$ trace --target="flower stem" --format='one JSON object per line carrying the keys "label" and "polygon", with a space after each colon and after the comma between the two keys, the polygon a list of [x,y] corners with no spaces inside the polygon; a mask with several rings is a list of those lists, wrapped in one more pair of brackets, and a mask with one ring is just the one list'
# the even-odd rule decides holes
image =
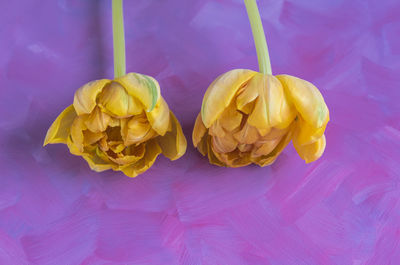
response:
{"label": "flower stem", "polygon": [[268,48],[263,28],[258,8],[255,0],[244,0],[248,15],[251,26],[257,54],[259,66],[259,72],[266,74],[272,74],[270,59],[268,51]]}
{"label": "flower stem", "polygon": [[115,79],[126,74],[125,49],[124,25],[123,16],[123,7],[122,0],[112,0],[112,15],[113,37],[114,61],[114,73]]}

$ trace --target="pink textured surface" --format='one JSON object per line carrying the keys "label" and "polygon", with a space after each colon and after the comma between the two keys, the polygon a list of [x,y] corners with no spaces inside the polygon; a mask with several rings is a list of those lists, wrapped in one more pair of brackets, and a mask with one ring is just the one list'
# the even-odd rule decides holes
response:
{"label": "pink textured surface", "polygon": [[[328,264],[400,264],[400,15],[400,2],[396,0],[375,1],[313,0],[266,0],[259,3],[270,48],[273,72],[290,74],[309,80],[320,88],[331,111],[331,120],[327,129],[327,148],[323,158],[307,166],[297,155],[293,147],[288,147],[274,165],[264,168],[253,166],[237,169],[228,169],[212,166],[190,144],[186,155],[174,163],[160,156],[151,170],[133,180],[117,172],[94,173],[82,159],[69,154],[66,145],[41,146],[47,129],[61,110],[72,102],[74,90],[90,80],[113,76],[110,1],[49,0],[43,1],[24,0],[20,1],[1,1],[0,32],[0,181],[0,264],[66,264],[183,264],[187,265]],[[256,56],[247,16],[241,0],[206,1],[202,0],[125,1],[125,14],[128,70],[151,75],[159,79],[163,94],[181,122],[188,140],[206,88],[216,76],[233,68],[257,69]]]}

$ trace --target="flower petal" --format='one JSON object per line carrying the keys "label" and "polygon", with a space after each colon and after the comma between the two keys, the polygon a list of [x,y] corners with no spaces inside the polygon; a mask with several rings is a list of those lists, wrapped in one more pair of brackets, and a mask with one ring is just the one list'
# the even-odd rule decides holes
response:
{"label": "flower petal", "polygon": [[157,138],[159,144],[162,150],[163,155],[171,160],[175,160],[179,158],[186,152],[187,144],[186,139],[184,135],[180,124],[172,112],[170,112],[170,118],[172,125],[172,130],[167,132],[164,136],[161,136]]}
{"label": "flower petal", "polygon": [[145,144],[141,144],[137,146],[130,146],[129,149],[129,154],[128,154],[118,157],[113,158],[115,157],[108,156],[109,159],[119,165],[125,165],[132,164],[143,158],[146,150],[145,149]]}
{"label": "flower petal", "polygon": [[206,128],[209,128],[214,121],[219,117],[224,110],[231,102],[238,90],[250,79],[257,73],[251,70],[243,69],[236,69],[228,72],[219,76],[208,88],[204,96],[201,111],[202,119],[204,124]]}
{"label": "flower petal", "polygon": [[324,134],[327,125],[326,123],[323,127],[317,128],[316,128],[304,121],[302,117],[298,117],[297,121],[296,122],[296,131],[294,137],[294,141],[296,141],[296,144],[300,146],[310,144],[316,141]]}
{"label": "flower petal", "polygon": [[70,106],[63,110],[61,113],[52,124],[48,130],[44,141],[44,146],[51,143],[62,143],[66,144],[67,142],[68,137],[70,133],[70,128],[73,122],[77,115],[72,104]]}
{"label": "flower petal", "polygon": [[108,162],[103,160],[100,155],[99,152],[103,152],[97,148],[93,151],[95,152],[82,154],[82,156],[87,162],[90,168],[95,171],[98,172],[104,171],[112,168],[112,164],[111,164]]}
{"label": "flower petal", "polygon": [[128,93],[122,85],[116,82],[112,82],[104,87],[103,91],[99,96],[99,106],[103,108],[103,111],[108,112],[112,115],[121,118],[128,117],[139,114],[143,111],[142,105],[138,99]]}
{"label": "flower petal", "polygon": [[119,78],[115,79],[115,81],[119,82],[126,90],[130,95],[138,99],[142,103],[145,108],[146,112],[153,110],[160,97],[160,88],[158,82],[153,78],[149,76],[141,74],[133,73],[129,73]]}
{"label": "flower petal", "polygon": [[156,141],[152,140],[148,141],[150,142],[146,142],[146,151],[144,157],[137,162],[131,165],[122,168],[121,171],[125,174],[130,177],[135,177],[139,174],[144,172],[152,166],[155,161],[157,157],[162,151],[160,147]]}
{"label": "flower petal", "polygon": [[88,83],[81,87],[75,92],[73,105],[77,114],[80,115],[84,114],[88,114],[92,112],[96,105],[96,100],[98,95],[107,84],[112,81],[106,79],[100,79],[102,80],[98,80],[92,81]]}
{"label": "flower petal", "polygon": [[167,131],[169,129],[170,119],[170,112],[167,104],[164,99],[160,97],[156,105],[151,112],[146,112],[147,119],[148,119],[153,129],[160,135],[164,135]]}
{"label": "flower petal", "polygon": [[219,122],[224,129],[228,131],[233,131],[238,128],[241,124],[242,119],[243,115],[238,111],[236,109],[236,105],[234,104],[230,104],[223,112],[219,118],[218,119]]}
{"label": "flower petal", "polygon": [[121,134],[123,139],[126,146],[143,142],[152,138],[158,134],[153,130],[144,113],[133,117],[128,120],[127,119],[121,120]]}
{"label": "flower petal", "polygon": [[250,125],[246,122],[242,129],[239,131],[233,134],[234,138],[240,143],[248,144],[252,144],[256,142],[259,138],[260,136],[258,132],[257,128],[254,127]]}
{"label": "flower petal", "polygon": [[199,113],[197,117],[195,122],[194,127],[192,134],[192,138],[193,144],[196,148],[200,142],[205,135],[206,135],[207,129],[204,125],[201,118],[201,114]]}
{"label": "flower petal", "polygon": [[298,111],[301,115],[304,120],[312,126],[316,128],[320,128],[324,126],[329,120],[329,111],[322,96],[320,92],[314,85],[309,82],[293,76],[287,75],[279,75],[275,77],[277,77],[282,84],[284,88],[285,92],[293,103]]}
{"label": "flower petal", "polygon": [[212,137],[211,143],[213,146],[213,150],[214,150],[219,153],[226,153],[234,151],[238,145],[238,143],[235,139],[232,134],[226,134],[225,137],[221,137],[215,136]]}
{"label": "flower petal", "polygon": [[74,120],[71,126],[69,139],[72,140],[67,142],[68,145],[71,153],[75,155],[81,155],[84,151],[84,136],[83,131],[87,129],[85,125],[85,116],[79,116],[74,119]]}
{"label": "flower petal", "polygon": [[325,135],[322,135],[318,140],[310,144],[304,145],[297,145],[295,141],[293,141],[294,146],[297,152],[302,159],[307,163],[313,162],[314,161],[321,157],[325,149],[326,145],[326,140]]}
{"label": "flower petal", "polygon": [[94,133],[103,132],[106,130],[111,118],[109,115],[101,111],[99,107],[95,107],[95,108],[85,121],[85,124],[88,129]]}

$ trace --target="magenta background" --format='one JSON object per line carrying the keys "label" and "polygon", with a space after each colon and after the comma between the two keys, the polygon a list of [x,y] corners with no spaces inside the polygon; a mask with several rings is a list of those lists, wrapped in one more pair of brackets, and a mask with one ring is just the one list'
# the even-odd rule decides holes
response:
{"label": "magenta background", "polygon": [[90,170],[85,161],[70,154],[65,144],[41,148],[46,131],[61,110],[72,102],[74,90],[90,80],[113,77],[110,1],[25,0],[21,1],[0,1],[0,40],[0,264],[55,264],[59,265],[120,264],[250,265],[265,264],[400,264],[400,2],[395,0],[364,1],[334,0],[269,0],[259,2],[265,29],[268,37],[274,74],[287,73],[312,81],[321,90],[330,109],[331,119],[326,132],[327,146],[324,156],[316,162],[306,165],[297,155],[291,144],[272,166],[264,168],[253,166],[237,169],[226,169],[210,165],[191,145],[191,132],[205,90],[217,75],[234,68],[257,69],[256,56],[247,15],[241,0],[206,1],[202,0],[125,1],[125,14],[128,70],[151,75],[159,80],[164,96],[181,123],[189,143],[186,155],[174,163],[160,156],[149,171],[133,180],[117,172],[96,173]]}

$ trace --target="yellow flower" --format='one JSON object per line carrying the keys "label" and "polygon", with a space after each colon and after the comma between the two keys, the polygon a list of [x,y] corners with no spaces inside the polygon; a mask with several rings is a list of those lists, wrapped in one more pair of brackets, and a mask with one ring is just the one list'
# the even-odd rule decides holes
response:
{"label": "yellow flower", "polygon": [[201,111],[196,120],[193,132],[193,144],[203,155],[207,154],[210,162],[219,166],[238,167],[254,163],[262,166],[271,165],[291,140],[300,157],[308,163],[314,161],[320,157],[324,151],[326,143],[324,132],[329,119],[329,111],[319,90],[309,82],[289,75],[279,75],[275,76],[244,69],[235,69],[219,76],[209,87],[204,96]]}
{"label": "yellow flower", "polygon": [[58,116],[49,129],[45,138],[44,145],[51,143],[62,143],[67,144],[71,153],[83,157],[88,163],[92,170],[101,171],[111,169],[117,171],[121,171],[130,177],[134,177],[150,168],[158,155],[162,153],[171,160],[178,159],[186,152],[186,141],[179,123],[161,95],[158,82],[150,76],[134,73],[130,73],[113,80],[103,79],[90,82],[78,89],[75,93],[73,104],[68,107]]}

